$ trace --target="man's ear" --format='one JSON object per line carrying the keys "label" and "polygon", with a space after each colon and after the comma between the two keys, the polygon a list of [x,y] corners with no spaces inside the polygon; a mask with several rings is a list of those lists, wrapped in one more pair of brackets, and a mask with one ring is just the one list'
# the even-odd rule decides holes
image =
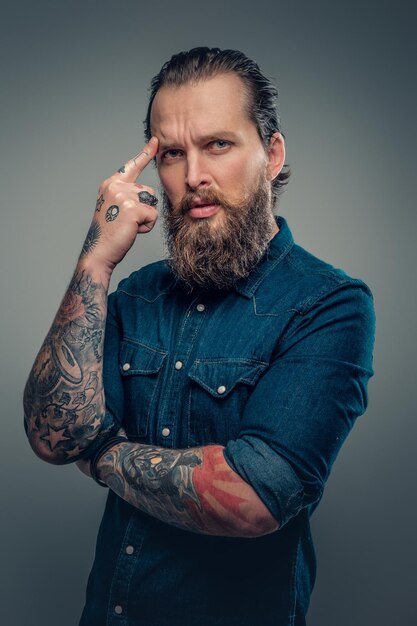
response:
{"label": "man's ear", "polygon": [[275,132],[270,139],[269,146],[267,151],[268,157],[268,164],[267,168],[268,176],[271,180],[275,179],[281,171],[284,165],[285,161],[285,143],[283,135],[279,132]]}

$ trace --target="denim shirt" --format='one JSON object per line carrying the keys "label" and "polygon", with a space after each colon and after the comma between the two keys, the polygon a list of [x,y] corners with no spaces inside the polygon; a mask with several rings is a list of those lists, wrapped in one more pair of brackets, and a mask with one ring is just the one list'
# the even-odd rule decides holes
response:
{"label": "denim shirt", "polygon": [[160,521],[136,509],[110,491],[97,540],[96,555],[87,590],[87,599],[80,625],[85,626],[300,626],[304,623],[315,576],[315,558],[309,523],[310,515],[319,502],[333,463],[355,420],[367,408],[367,384],[371,374],[375,323],[372,294],[365,283],[326,263],[295,244],[285,218],[275,218],[280,230],[272,239],[263,258],[249,276],[228,292],[201,291],[188,293],[179,287],[166,261],[150,264],[123,280],[109,299],[104,364],[107,415],[124,427],[131,441],[172,448],[222,444],[227,463],[252,487],[280,524],[279,531],[256,538],[218,537],[184,531]]}

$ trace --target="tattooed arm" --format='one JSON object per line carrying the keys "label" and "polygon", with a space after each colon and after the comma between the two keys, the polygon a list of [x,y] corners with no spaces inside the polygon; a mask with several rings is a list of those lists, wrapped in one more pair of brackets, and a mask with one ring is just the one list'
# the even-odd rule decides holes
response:
{"label": "tattooed arm", "polygon": [[85,245],[73,277],[50,330],[37,356],[25,388],[24,396],[25,424],[28,437],[32,447],[41,458],[52,463],[68,463],[78,458],[97,436],[101,428],[105,410],[102,383],[102,354],[106,313],[106,299],[109,277],[94,279],[90,270],[83,261]]}
{"label": "tattooed arm", "polygon": [[114,446],[100,458],[97,468],[99,478],[117,494],[135,507],[162,521],[185,530],[204,534],[247,537],[255,537],[278,530],[278,523],[250,485],[231,469],[225,460],[222,445],[211,445],[186,449],[171,449],[127,442]]}
{"label": "tattooed arm", "polygon": [[[25,428],[32,448],[43,460],[56,464],[69,463],[81,458],[98,436],[104,435],[112,428],[112,419],[106,419],[105,400],[102,381],[102,362],[105,324],[107,313],[107,292],[112,272],[133,244],[138,233],[146,233],[152,229],[157,219],[157,211],[150,203],[156,201],[151,188],[135,184],[138,176],[155,155],[158,143],[154,138],[143,151],[103,183],[100,189],[93,220],[88,233],[73,277],[50,330],[36,358],[24,391]],[[146,204],[138,198],[138,189],[147,190]]]}

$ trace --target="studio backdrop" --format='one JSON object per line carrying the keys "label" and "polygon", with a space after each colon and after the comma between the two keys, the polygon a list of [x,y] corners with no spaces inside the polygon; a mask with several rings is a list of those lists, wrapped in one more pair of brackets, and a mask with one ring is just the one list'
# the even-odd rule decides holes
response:
{"label": "studio backdrop", "polygon": [[[362,278],[374,293],[377,318],[374,375],[369,384],[369,409],[357,422],[333,468],[322,501],[312,518],[319,570],[308,619],[309,626],[401,626],[416,623],[416,512],[414,480],[416,473],[415,330],[416,140],[415,21],[414,3],[362,2],[283,2],[279,1],[142,2],[136,1],[18,2],[2,7],[0,124],[1,128],[1,300],[2,470],[1,561],[2,625],[15,626],[73,626],[78,623],[106,493],[72,466],[56,467],[43,463],[32,453],[24,436],[22,397],[24,382],[67,286],[92,217],[99,183],[141,149],[149,81],[173,53],[200,45],[239,49],[257,61],[264,73],[278,84],[280,111],[293,175],[277,211],[287,219],[297,243],[354,277]],[[112,289],[130,272],[165,255],[159,226],[148,235],[140,237],[113,276]],[[156,170],[148,167],[143,181],[158,189]]]}

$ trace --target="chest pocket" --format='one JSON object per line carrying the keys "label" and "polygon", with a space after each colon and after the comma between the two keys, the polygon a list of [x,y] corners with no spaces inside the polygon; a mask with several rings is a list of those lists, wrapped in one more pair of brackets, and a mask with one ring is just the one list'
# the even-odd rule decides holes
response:
{"label": "chest pocket", "polygon": [[145,344],[125,339],[120,343],[119,368],[124,386],[124,418],[123,425],[129,438],[142,438],[147,436],[149,429],[149,420],[151,411],[157,399],[159,386],[161,382],[161,371],[167,352]]}
{"label": "chest pocket", "polygon": [[189,375],[190,381],[189,404],[189,445],[206,445],[212,443],[224,445],[231,439],[237,437],[241,418],[245,405],[261,374],[268,367],[268,363],[251,359],[228,359],[197,359],[190,368]]}

